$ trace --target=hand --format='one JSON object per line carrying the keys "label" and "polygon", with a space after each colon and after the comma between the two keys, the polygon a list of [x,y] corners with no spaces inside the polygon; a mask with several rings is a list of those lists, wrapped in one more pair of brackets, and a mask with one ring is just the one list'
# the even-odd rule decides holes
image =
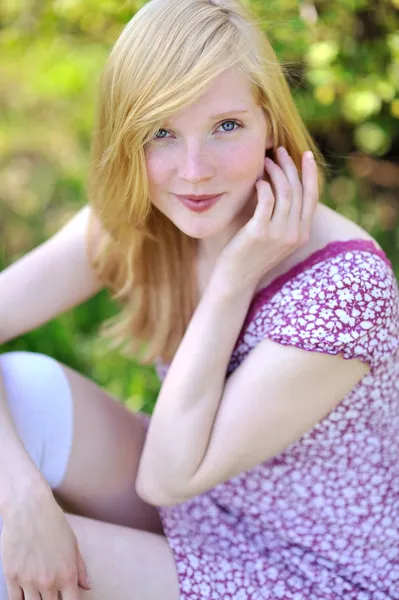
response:
{"label": "hand", "polygon": [[280,147],[277,152],[279,165],[268,158],[265,159],[265,166],[275,189],[275,196],[268,181],[260,179],[256,182],[258,203],[253,216],[227,244],[220,255],[215,268],[214,275],[226,282],[230,290],[256,288],[262,276],[297,249],[309,241],[311,222],[319,197],[317,167],[312,154],[304,153],[302,157],[302,184],[295,164],[285,149]]}
{"label": "hand", "polygon": [[79,550],[76,538],[63,512],[56,502],[50,490],[44,489],[38,494],[34,494],[23,504],[16,504],[15,510],[8,512],[4,518],[1,540],[1,553],[9,600],[58,600],[60,591],[63,600],[79,600],[78,586],[90,590],[85,564]]}

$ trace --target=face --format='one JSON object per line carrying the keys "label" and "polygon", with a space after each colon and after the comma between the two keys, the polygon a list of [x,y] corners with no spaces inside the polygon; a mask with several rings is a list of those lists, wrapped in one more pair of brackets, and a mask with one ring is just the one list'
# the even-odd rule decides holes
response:
{"label": "face", "polygon": [[[181,111],[165,122],[145,149],[147,169],[152,203],[181,230],[191,237],[203,239],[220,234],[242,220],[242,214],[256,197],[255,181],[264,175],[264,161],[266,148],[271,147],[266,119],[263,111],[255,102],[249,82],[244,74],[232,68],[219,75],[205,94],[195,103]],[[215,199],[194,199],[190,196],[220,196]]]}

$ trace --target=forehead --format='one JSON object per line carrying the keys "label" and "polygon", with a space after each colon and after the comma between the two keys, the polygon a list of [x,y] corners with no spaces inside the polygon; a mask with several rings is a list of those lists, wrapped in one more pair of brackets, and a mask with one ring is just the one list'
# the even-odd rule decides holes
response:
{"label": "forehead", "polygon": [[176,121],[183,120],[194,115],[198,118],[210,118],[221,113],[247,110],[248,112],[256,111],[257,107],[252,91],[251,85],[246,75],[237,69],[231,68],[218,75],[207,90],[196,102],[176,113],[169,121]]}

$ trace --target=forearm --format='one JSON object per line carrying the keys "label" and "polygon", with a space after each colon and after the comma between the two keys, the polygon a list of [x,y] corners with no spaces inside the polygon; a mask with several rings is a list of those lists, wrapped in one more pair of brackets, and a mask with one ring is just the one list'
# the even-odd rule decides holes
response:
{"label": "forearm", "polygon": [[149,499],[164,494],[172,498],[175,494],[180,495],[189,490],[190,484],[205,455],[224,388],[226,373],[232,351],[246,315],[254,289],[244,289],[226,294],[215,282],[209,286],[195,312],[170,367],[158,397],[141,460],[138,479],[138,492]]}
{"label": "forearm", "polygon": [[42,488],[46,487],[40,473],[26,450],[19,436],[14,424],[7,400],[2,375],[0,369],[0,435],[1,445],[0,474],[0,514],[3,518],[11,506],[15,507],[18,504],[23,503],[25,498],[29,497],[32,489],[37,489],[39,483]]}

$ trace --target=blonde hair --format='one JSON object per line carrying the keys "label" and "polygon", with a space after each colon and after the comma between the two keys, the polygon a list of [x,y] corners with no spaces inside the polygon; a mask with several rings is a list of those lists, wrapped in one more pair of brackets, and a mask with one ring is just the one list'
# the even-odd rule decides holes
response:
{"label": "blonde hair", "polygon": [[250,80],[256,102],[264,109],[276,149],[281,144],[287,149],[300,172],[302,152],[312,149],[319,164],[319,178],[322,185],[322,158],[298,114],[284,72],[265,34],[255,20],[237,0],[152,0],[141,8],[125,27],[112,49],[101,79],[97,120],[93,134],[88,190],[91,206],[107,233],[95,254],[89,229],[88,246],[92,263],[101,279],[124,308],[121,312],[102,326],[102,332],[124,350],[135,355],[144,363],[159,358],[170,362],[192,315],[197,301],[195,278],[196,241],[183,233],[150,203],[144,148],[165,120],[197,100],[219,74],[231,67],[240,68]]}

